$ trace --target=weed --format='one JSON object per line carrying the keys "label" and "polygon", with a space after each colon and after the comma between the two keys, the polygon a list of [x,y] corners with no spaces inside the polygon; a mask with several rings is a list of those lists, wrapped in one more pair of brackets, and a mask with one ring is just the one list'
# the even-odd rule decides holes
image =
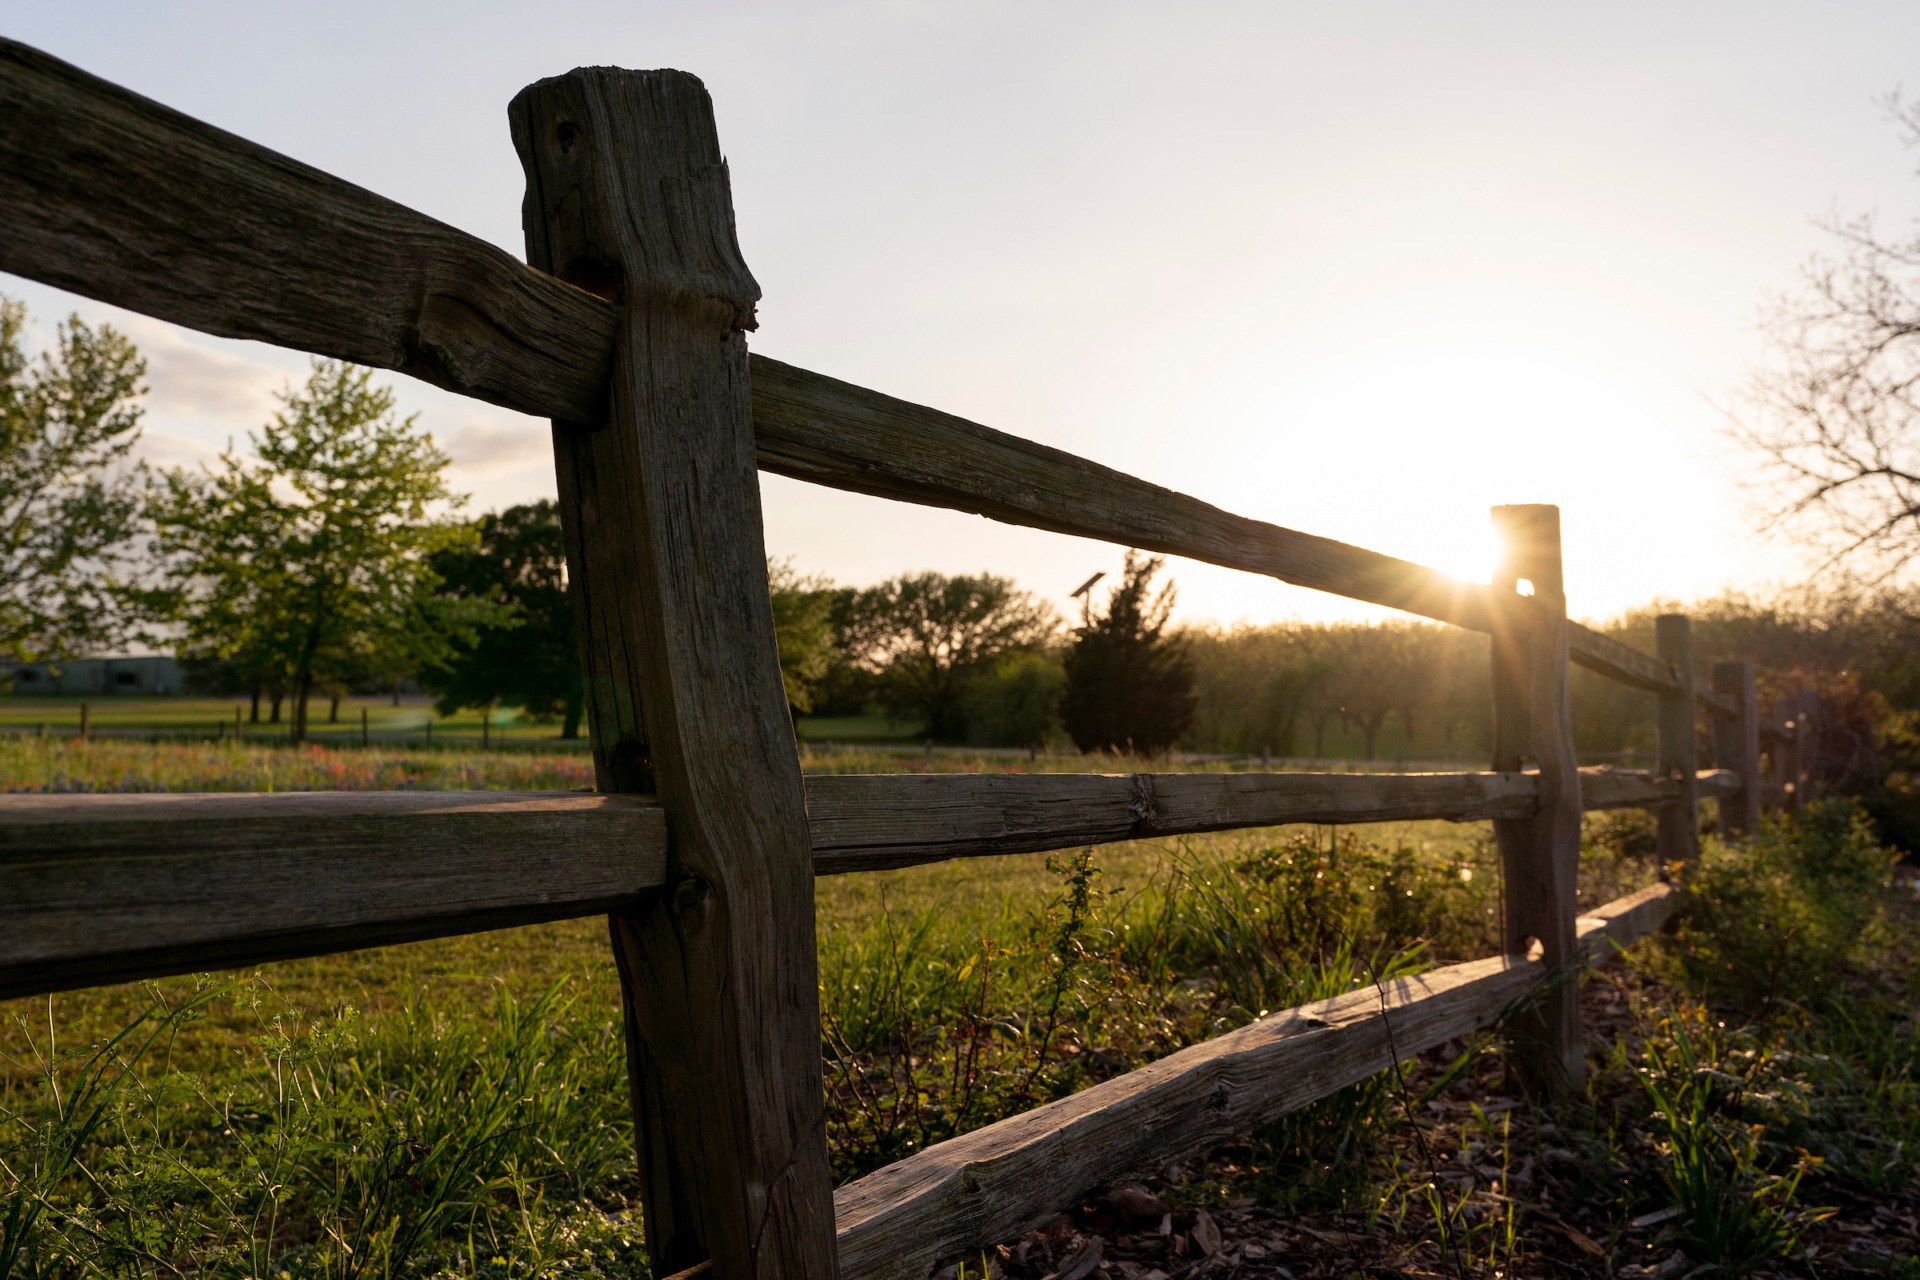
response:
{"label": "weed", "polygon": [[1722,1274],[1743,1275],[1791,1252],[1809,1224],[1827,1215],[1796,1205],[1799,1184],[1818,1160],[1801,1150],[1781,1169],[1769,1169],[1765,1141],[1770,1114],[1796,1103],[1781,1096],[1796,1089],[1776,1053],[1744,1031],[1724,1032],[1698,1008],[1669,1014],[1647,1035],[1638,1077],[1650,1109],[1662,1162],[1661,1179],[1680,1216],[1675,1224],[1690,1256],[1719,1268]]}

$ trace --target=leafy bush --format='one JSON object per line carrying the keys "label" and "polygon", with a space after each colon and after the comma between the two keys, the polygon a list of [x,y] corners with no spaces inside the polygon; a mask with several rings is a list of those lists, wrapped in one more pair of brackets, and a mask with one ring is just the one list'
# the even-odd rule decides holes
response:
{"label": "leafy bush", "polygon": [[1880,903],[1879,891],[1888,884],[1898,855],[1879,843],[1865,813],[1851,801],[1833,800],[1810,806],[1793,819],[1770,818],[1754,838],[1737,846],[1706,840],[1698,868],[1690,878],[1691,909],[1677,953],[1689,976],[1715,998],[1751,1013],[1781,1003],[1804,1006],[1833,990],[1845,974]]}
{"label": "leafy bush", "polygon": [[972,683],[964,697],[968,745],[1002,747],[1044,747],[1061,732],[1059,711],[1066,684],[1066,671],[1058,658],[1050,653],[1028,650],[1003,655]]}

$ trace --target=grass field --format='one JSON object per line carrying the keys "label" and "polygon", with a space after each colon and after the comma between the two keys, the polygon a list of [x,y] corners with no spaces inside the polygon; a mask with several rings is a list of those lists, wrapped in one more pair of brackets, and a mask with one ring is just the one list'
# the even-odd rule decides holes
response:
{"label": "grass field", "polygon": [[[585,920],[0,1005],[0,1274],[43,1275],[644,1275],[615,983],[601,921]],[[817,897],[831,1140],[842,1179],[1284,1005],[1362,984],[1375,974],[1486,953],[1497,946],[1498,869],[1483,827],[1422,823],[1368,827],[1364,837],[1297,829],[1123,845],[1055,857],[1015,856],[820,880]],[[0,739],[0,788],[13,789],[573,788],[591,784],[582,754]],[[1221,1203],[1250,1193],[1305,1211],[1364,1212],[1379,1227],[1390,1203],[1415,1249],[1447,1235],[1444,1214],[1422,1228],[1415,1183],[1395,1145],[1394,1098],[1376,1080],[1269,1134],[1251,1183],[1197,1179],[1186,1194]],[[1598,902],[1647,882],[1643,823],[1596,822],[1583,871],[1582,899]],[[1859,1052],[1874,1063],[1870,1096],[1918,1138],[1911,1021]],[[1007,768],[1006,761],[836,746],[802,751],[813,771]],[[1799,1223],[1804,1200],[1776,1180],[1792,1158],[1749,1143],[1715,1185],[1771,1189],[1764,1223]],[[1633,1158],[1646,1167],[1600,1203],[1621,1221],[1670,1201],[1657,1142]],[[1813,920],[1757,952],[1709,946],[1698,988],[1817,934],[1839,949],[1838,926]],[[1729,920],[1755,909],[1773,881],[1757,881],[1729,900]],[[1882,1179],[1913,1170],[1911,1147],[1874,1167]],[[1022,768],[1087,768],[1085,761],[1044,758]],[[1785,1235],[1762,1236],[1758,1257],[1782,1253]],[[1841,965],[1832,955],[1808,953],[1809,973]],[[1852,903],[1874,887],[1851,882]]]}
{"label": "grass field", "polygon": [[[238,714],[241,737],[266,742],[285,739],[291,718],[291,705],[282,706],[282,723],[268,723],[268,706],[263,701],[260,723],[248,722],[249,704],[246,698],[0,695],[0,732],[36,734],[42,727],[54,737],[78,733],[83,705],[87,707],[90,726],[95,732],[213,737],[233,735]],[[364,710],[371,736],[423,744],[428,736],[480,740],[483,721],[479,710],[465,709],[449,717],[438,714],[426,699],[414,696],[395,706],[389,697],[358,697],[341,699],[337,721],[329,721],[329,702],[317,698],[310,706],[309,734],[317,742],[357,743]],[[552,748],[572,749],[559,741],[560,720],[536,720],[511,706],[489,712],[489,730],[497,745],[542,741]]]}
{"label": "grass field", "polygon": [[[84,704],[95,732],[213,738],[233,735],[238,712],[240,737],[265,743],[286,738],[291,705],[283,707],[281,723],[270,723],[264,701],[259,724],[250,722],[247,698],[0,695],[0,734],[46,732],[57,737],[77,733]],[[312,740],[339,745],[358,744],[363,710],[370,738],[388,745],[477,745],[482,736],[482,713],[471,708],[443,717],[423,695],[407,695],[397,707],[387,696],[342,698],[336,720],[329,720],[330,703],[320,698],[311,703],[309,731]],[[794,723],[802,743],[905,750],[925,744],[924,723],[876,714],[852,716],[800,716]],[[493,746],[585,750],[585,742],[560,740],[561,722],[556,718],[534,718],[518,707],[504,706],[489,712],[488,735]],[[1324,742],[1328,760],[1359,762],[1362,752],[1358,735],[1335,725]],[[1451,759],[1476,753],[1437,742],[1422,745],[1421,759]],[[1387,734],[1380,749],[1379,767],[1388,767],[1408,746],[1400,737]],[[1070,759],[1077,759],[1069,743],[1055,749]],[[991,754],[1016,758],[1021,752],[1004,751]],[[942,746],[941,755],[958,749]]]}

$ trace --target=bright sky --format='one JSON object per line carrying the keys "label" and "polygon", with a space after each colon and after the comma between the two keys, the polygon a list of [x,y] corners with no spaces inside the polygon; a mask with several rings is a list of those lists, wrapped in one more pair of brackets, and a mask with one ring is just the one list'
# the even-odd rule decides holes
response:
{"label": "bright sky", "polygon": [[[755,350],[1095,458],[1243,513],[1485,578],[1489,504],[1540,501],[1562,505],[1570,604],[1582,616],[1794,576],[1793,548],[1756,542],[1742,512],[1744,460],[1721,438],[1721,413],[1760,354],[1758,307],[1823,240],[1810,219],[1835,207],[1903,223],[1916,204],[1913,165],[1872,100],[1914,76],[1920,5],[1905,3],[1115,3],[381,3],[312,6],[206,3],[14,4],[0,29],[100,75],[520,252],[521,173],[507,135],[505,104],[524,83],[583,64],[682,67],[708,83],[729,158],[742,248],[765,293]],[[769,549],[856,584],[917,568],[1007,573],[1054,600],[1121,557],[1117,548],[766,478]],[[203,337],[0,275],[0,290],[26,299],[45,330],[68,309],[126,328],[150,358],[149,454],[166,463],[201,459],[266,418],[274,389],[305,370],[296,354]],[[545,424],[397,378],[403,401],[456,457],[455,480],[482,510],[553,493]],[[1241,574],[1176,561],[1184,618],[1356,617],[1357,606]]]}

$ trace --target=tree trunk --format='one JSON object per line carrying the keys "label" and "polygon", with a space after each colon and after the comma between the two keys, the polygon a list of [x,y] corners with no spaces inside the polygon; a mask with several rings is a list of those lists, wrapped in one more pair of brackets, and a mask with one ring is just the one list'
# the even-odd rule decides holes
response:
{"label": "tree trunk", "polygon": [[260,723],[260,708],[262,693],[260,682],[256,680],[253,684],[250,693],[250,707],[249,722],[255,724]]}
{"label": "tree trunk", "polygon": [[305,743],[307,736],[309,704],[314,684],[314,666],[320,641],[320,623],[317,615],[309,624],[296,671],[294,697],[294,720],[289,736],[292,743]]}
{"label": "tree trunk", "polygon": [[562,730],[560,736],[564,740],[577,740],[580,734],[584,696],[584,690],[579,682],[575,682],[569,689],[564,705]]}
{"label": "tree trunk", "polygon": [[337,724],[339,720],[339,711],[341,699],[337,693],[330,697],[330,704],[328,718],[328,724]]}
{"label": "tree trunk", "polygon": [[283,689],[277,687],[272,691],[269,724],[280,724],[282,717],[282,709],[285,693]]}

